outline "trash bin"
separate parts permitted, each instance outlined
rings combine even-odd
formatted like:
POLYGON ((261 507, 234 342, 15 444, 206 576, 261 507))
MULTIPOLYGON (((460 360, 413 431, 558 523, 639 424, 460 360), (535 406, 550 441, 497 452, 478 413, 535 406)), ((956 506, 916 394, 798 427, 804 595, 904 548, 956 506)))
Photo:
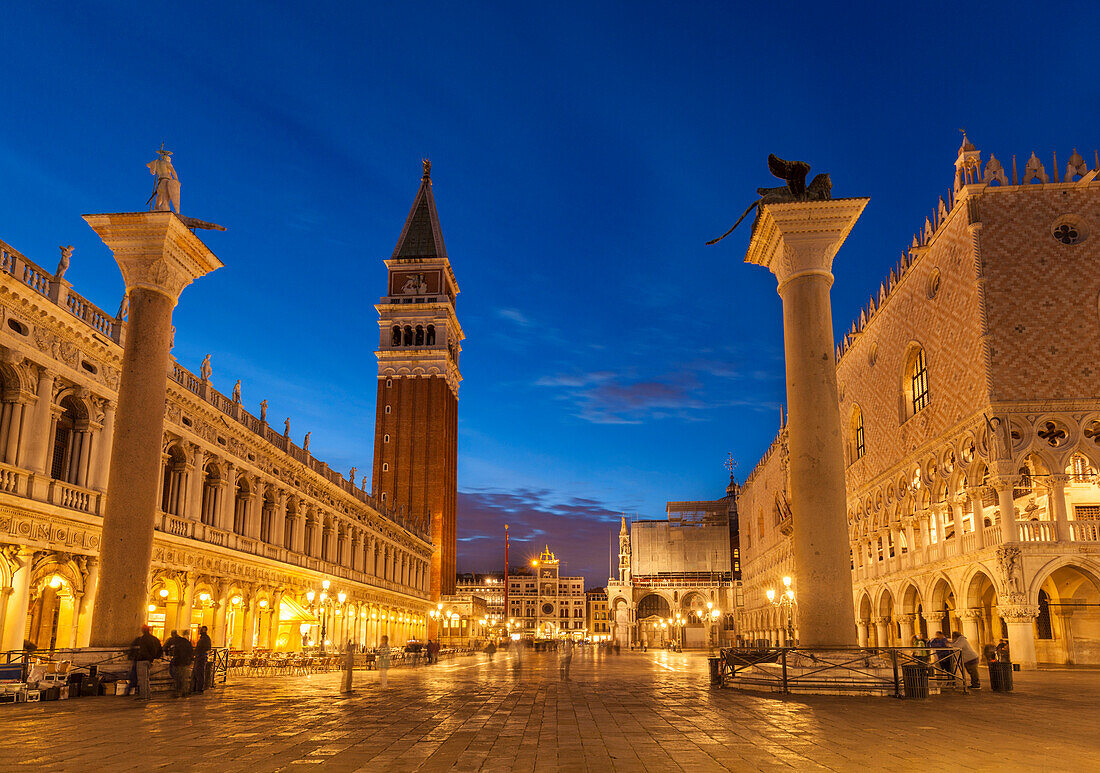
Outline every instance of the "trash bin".
POLYGON ((708 657, 710 673, 710 681, 712 685, 721 686, 722 680, 721 668, 722 664, 722 657, 708 657))
POLYGON ((902 670, 904 697, 908 699, 926 699, 929 695, 929 670, 927 666, 922 664, 902 664, 902 670))
POLYGON ((1013 663, 1005 661, 991 662, 988 667, 989 671, 990 686, 993 691, 1000 692, 1011 692, 1013 689, 1013 663))

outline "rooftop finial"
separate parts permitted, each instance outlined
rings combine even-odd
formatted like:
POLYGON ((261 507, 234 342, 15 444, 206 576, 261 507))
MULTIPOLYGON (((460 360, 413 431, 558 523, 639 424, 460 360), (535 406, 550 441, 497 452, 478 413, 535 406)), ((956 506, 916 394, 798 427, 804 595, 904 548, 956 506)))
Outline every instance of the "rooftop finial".
POLYGON ((430 181, 431 165, 431 161, 429 157, 422 158, 423 172, 422 180, 426 181, 430 181))
POLYGON ((968 139, 965 128, 961 128, 958 130, 962 135, 962 143, 958 152, 960 155, 966 152, 972 152, 976 150, 976 147, 968 139))

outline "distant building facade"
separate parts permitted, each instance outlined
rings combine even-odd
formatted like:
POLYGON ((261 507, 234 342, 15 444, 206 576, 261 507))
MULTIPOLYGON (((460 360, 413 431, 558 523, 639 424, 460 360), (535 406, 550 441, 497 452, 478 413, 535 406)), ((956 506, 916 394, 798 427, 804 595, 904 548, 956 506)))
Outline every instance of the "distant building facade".
POLYGON ((603 641, 610 638, 610 623, 608 615, 608 600, 606 587, 590 589, 585 592, 586 598, 586 624, 587 638, 592 641, 603 641))
POLYGON ((511 631, 529 639, 571 638, 584 639, 586 625, 584 577, 559 577, 560 561, 547 545, 537 561, 533 561, 530 575, 508 576, 511 631))
MULTIPOLYGON (((909 644, 914 633, 962 630, 976 646, 1007 638, 1016 663, 1100 663, 1100 311, 1100 200, 1100 158, 1089 164, 1075 150, 1064 168, 1046 166, 1034 154, 1010 175, 992 155, 986 159, 966 140, 956 158, 954 187, 844 337, 836 355, 840 413, 846 424, 848 515, 858 639, 871 645, 909 644)), ((795 576, 789 536, 793 527, 788 501, 787 431, 785 426, 744 484, 739 502, 745 597, 741 626, 749 637, 783 641, 784 613, 767 602, 767 588, 780 588, 782 575, 795 576)))
POLYGON ((505 589, 503 572, 489 572, 487 573, 461 573, 456 576, 455 596, 479 596, 485 601, 487 615, 490 627, 503 627, 505 623, 505 589))
POLYGON ((735 613, 739 602, 740 570, 740 551, 738 540, 737 484, 731 479, 726 496, 715 501, 667 502, 665 521, 633 521, 629 528, 623 517, 618 538, 618 575, 609 579, 607 591, 610 636, 624 646, 668 646, 671 642, 683 647, 700 648, 730 641, 734 634, 735 613))

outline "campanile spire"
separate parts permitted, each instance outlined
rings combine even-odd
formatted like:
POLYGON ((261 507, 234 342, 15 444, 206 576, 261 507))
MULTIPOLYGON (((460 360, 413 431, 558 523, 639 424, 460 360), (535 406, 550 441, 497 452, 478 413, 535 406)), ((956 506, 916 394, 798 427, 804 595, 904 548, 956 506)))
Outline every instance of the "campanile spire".
POLYGON ((454 592, 456 563, 457 407, 460 381, 459 356, 464 335, 455 312, 459 289, 448 258, 432 190, 430 160, 423 159, 423 177, 390 259, 386 260, 387 288, 376 307, 379 317, 378 375, 375 446, 372 494, 389 505, 406 508, 413 518, 429 518, 434 549, 429 588, 432 600, 454 592))

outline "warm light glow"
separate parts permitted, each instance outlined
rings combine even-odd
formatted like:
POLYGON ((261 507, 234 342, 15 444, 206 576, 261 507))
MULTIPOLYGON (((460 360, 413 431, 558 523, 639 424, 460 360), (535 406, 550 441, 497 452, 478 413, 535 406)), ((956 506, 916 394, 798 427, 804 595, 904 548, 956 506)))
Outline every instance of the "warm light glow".
POLYGON ((791 586, 792 582, 792 578, 789 576, 784 576, 782 579, 784 586, 789 588, 791 586))
POLYGON ((328 579, 324 579, 321 584, 323 589, 323 590, 327 591, 330 586, 330 582, 328 579))
POLYGON ((342 614, 342 609, 338 607, 335 611, 335 614, 338 616, 342 614))
POLYGON ((794 591, 790 589, 789 588, 786 592, 787 597, 791 600, 793 601, 794 597, 794 591))
POLYGON ((155 604, 149 604, 148 606, 148 610, 150 613, 155 612, 157 608, 155 604))
POLYGON ((377 620, 377 612, 372 612, 371 615, 371 619, 376 620, 377 620))
POLYGON ((51 577, 49 582, 49 586, 55 590, 61 587, 63 581, 61 577, 55 574, 51 577))
POLYGON ((360 616, 363 620, 367 618, 368 614, 366 609, 362 609, 360 613, 360 616))
POLYGON ((326 592, 322 591, 319 597, 319 602, 324 603, 325 602, 328 596, 326 592))
POLYGON ((267 608, 268 604, 268 600, 266 599, 261 599, 258 605, 262 608, 267 608))
POLYGON ((709 601, 708 601, 706 605, 707 609, 709 610, 713 608, 713 602, 709 601))
POLYGON ((299 628, 301 636, 305 636, 308 632, 311 626, 309 623, 301 623, 299 628))
POLYGON ((169 592, 167 588, 162 588, 159 592, 159 596, 162 598, 166 598, 169 596, 169 592))
POLYGON ((775 597, 775 590, 769 588, 766 592, 767 597, 770 602, 774 601, 775 597))
POLYGON ((536 560, 532 560, 531 565, 534 566, 538 566, 538 563, 540 563, 536 560))
POLYGON ((337 595, 338 600, 340 604, 344 603, 346 598, 346 594, 344 591, 340 591, 337 595))
POLYGON ((209 593, 203 592, 205 593, 201 593, 199 597, 200 601, 205 602, 209 601, 211 597, 209 593))
POLYGON ((240 604, 242 600, 242 596, 236 595, 232 597, 231 602, 235 606, 240 604))

